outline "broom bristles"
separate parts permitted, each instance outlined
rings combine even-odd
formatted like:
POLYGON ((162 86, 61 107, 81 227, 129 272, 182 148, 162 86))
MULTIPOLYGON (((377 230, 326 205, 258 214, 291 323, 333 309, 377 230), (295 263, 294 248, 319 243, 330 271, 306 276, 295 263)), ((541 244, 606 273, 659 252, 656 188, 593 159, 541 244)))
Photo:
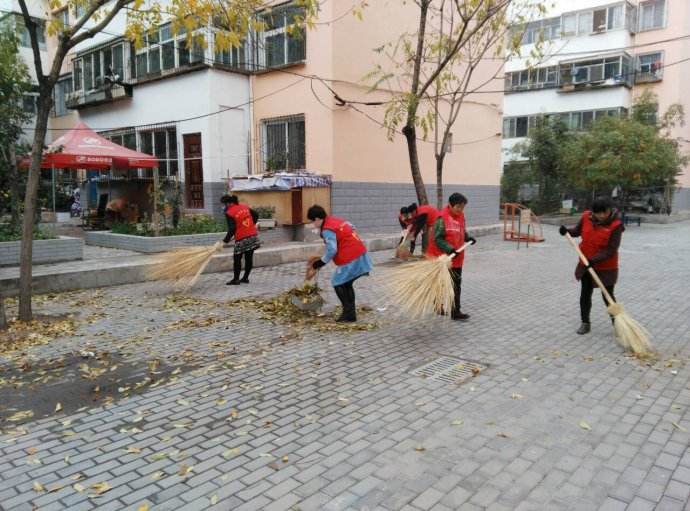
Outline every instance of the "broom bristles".
POLYGON ((152 280, 174 280, 176 286, 186 289, 195 283, 198 278, 215 253, 222 248, 222 242, 218 242, 212 246, 190 247, 167 252, 161 255, 156 263, 147 271, 147 277, 152 280))
POLYGON ((625 311, 622 305, 615 303, 608 307, 608 312, 614 316, 614 328, 617 340, 624 348, 632 351, 636 356, 643 357, 649 356, 653 354, 653 348, 649 339, 649 334, 645 327, 638 322, 628 314, 625 311))
POLYGON ((413 318, 442 313, 450 313, 453 304, 454 292, 452 277, 449 268, 451 257, 445 255, 435 258, 429 258, 416 262, 403 265, 393 270, 389 283, 391 291, 391 299, 413 318))

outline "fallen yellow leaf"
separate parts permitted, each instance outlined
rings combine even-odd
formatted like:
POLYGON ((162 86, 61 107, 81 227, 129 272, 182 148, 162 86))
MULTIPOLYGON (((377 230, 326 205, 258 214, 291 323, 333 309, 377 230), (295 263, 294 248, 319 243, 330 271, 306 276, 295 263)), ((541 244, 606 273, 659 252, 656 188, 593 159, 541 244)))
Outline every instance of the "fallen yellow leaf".
POLYGON ((42 492, 46 490, 45 489, 41 483, 36 481, 33 482, 33 487, 34 491, 38 492, 42 492))
POLYGON ((588 430, 588 431, 592 429, 590 425, 586 422, 584 421, 580 421, 579 426, 583 429, 588 430))
POLYGON ((148 503, 144 503, 138 507, 137 511, 149 511, 149 505, 148 503))
POLYGON ((61 411, 62 410, 62 406, 61 403, 58 402, 55 407, 55 408, 54 412, 56 413, 61 411))

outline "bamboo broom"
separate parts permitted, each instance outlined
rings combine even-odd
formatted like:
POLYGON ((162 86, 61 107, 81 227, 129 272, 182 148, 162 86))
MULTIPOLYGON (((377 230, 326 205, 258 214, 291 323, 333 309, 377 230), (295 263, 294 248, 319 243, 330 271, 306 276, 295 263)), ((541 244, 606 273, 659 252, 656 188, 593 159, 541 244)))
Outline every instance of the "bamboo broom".
POLYGON ((405 244, 407 240, 410 233, 408 228, 408 230, 406 230, 402 240, 397 246, 395 251, 394 258, 403 259, 408 259, 411 255, 410 251, 405 244))
POLYGON ((223 243, 220 241, 211 246, 193 247, 179 249, 162 254, 156 263, 147 271, 147 277, 152 280, 171 280, 175 281, 175 287, 177 291, 184 292, 194 285, 209 263, 213 256, 223 248, 223 243))
POLYGON ((392 301, 397 304, 413 318, 417 318, 434 314, 443 314, 448 312, 452 309, 454 298, 453 278, 450 269, 451 260, 458 254, 466 249, 472 242, 467 242, 452 255, 444 255, 406 264, 394 269, 389 280, 392 301))
MULTIPOLYGON (((631 350, 636 356, 641 357, 649 356, 653 353, 653 349, 649 339, 649 334, 647 330, 627 313, 621 304, 616 302, 607 290, 593 268, 589 267, 588 271, 601 290, 607 303, 607 310, 614 320, 614 328, 618 342, 626 349, 631 350)), ((566 232, 566 237, 573 247, 577 252, 582 263, 587 267, 590 263, 570 234, 566 232)))

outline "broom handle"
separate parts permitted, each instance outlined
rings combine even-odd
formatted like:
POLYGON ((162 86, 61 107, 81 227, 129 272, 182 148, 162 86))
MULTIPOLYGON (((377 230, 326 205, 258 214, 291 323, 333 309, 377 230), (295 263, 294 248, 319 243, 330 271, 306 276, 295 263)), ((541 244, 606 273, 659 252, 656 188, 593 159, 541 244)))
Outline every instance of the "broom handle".
MULTIPOLYGON (((597 274, 593 268, 589 266, 588 270, 590 274, 595 281, 598 285, 602 292, 609 306, 616 303, 612 296, 608 292, 597 274)), ((586 268, 589 264, 588 260, 570 234, 571 233, 566 232, 566 237, 573 247, 577 252, 581 261, 586 268)))
POLYGON ((409 230, 406 230, 402 240, 398 246, 398 247, 402 247, 405 243, 409 235, 409 230))
MULTIPOLYGON (((196 282, 202 273, 208 265, 212 257, 209 257, 200 267, 197 271, 193 277, 185 287, 185 291, 186 290, 192 287, 196 282)), ((224 244, 220 241, 213 244, 214 252, 218 252, 222 250, 224 244)))
POLYGON ((472 242, 466 242, 464 245, 457 250, 451 255, 451 259, 452 259, 460 253, 464 251, 468 246, 472 245, 472 242))

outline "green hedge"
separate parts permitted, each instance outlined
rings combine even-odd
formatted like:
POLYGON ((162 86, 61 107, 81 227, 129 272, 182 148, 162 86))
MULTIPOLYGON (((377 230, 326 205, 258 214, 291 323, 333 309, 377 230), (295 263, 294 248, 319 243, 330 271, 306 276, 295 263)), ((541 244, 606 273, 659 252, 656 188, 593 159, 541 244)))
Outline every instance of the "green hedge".
MULTIPOLYGON (((227 231, 227 224, 218 221, 212 217, 204 215, 185 216, 180 221, 178 227, 167 226, 160 228, 159 236, 189 235, 194 234, 218 233, 227 231)), ((113 233, 152 237, 155 236, 152 224, 129 224, 119 223, 113 225, 111 229, 113 233)))
MULTIPOLYGON (((12 226, 8 224, 0 224, 0 242, 20 241, 22 237, 21 232, 21 226, 12 226)), ((38 227, 34 227, 33 235, 33 239, 38 240, 55 239, 56 237, 39 229, 38 227)))

